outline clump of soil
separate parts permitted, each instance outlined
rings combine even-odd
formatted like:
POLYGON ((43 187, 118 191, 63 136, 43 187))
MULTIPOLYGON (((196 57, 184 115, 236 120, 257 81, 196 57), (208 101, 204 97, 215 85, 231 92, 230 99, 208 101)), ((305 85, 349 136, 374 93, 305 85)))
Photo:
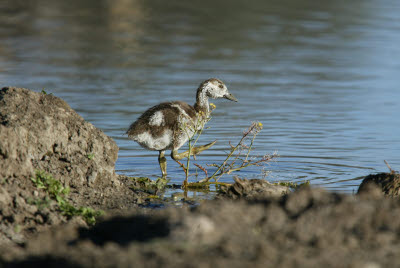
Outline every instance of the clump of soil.
POLYGON ((307 187, 280 198, 269 198, 245 201, 232 201, 222 200, 205 202, 196 208, 171 208, 149 212, 137 211, 106 219, 91 229, 81 228, 69 224, 64 227, 43 233, 27 242, 25 250, 15 250, 3 255, 6 264, 38 266, 48 264, 54 265, 86 267, 226 267, 324 267, 394 267, 400 265, 399 237, 400 221, 400 202, 393 199, 359 199, 354 196, 332 193, 307 187))
MULTIPOLYGON (((47 228, 67 222, 69 218, 62 215, 59 208, 54 200, 50 200, 44 191, 36 187, 31 180, 35 175, 35 170, 42 170, 47 172, 64 185, 71 188, 71 192, 67 198, 70 203, 76 206, 86 206, 104 210, 125 208, 135 206, 139 197, 126 186, 127 180, 116 175, 114 168, 117 158, 118 148, 115 142, 101 131, 86 121, 73 110, 62 100, 52 95, 34 92, 27 89, 9 87, 1 89, 0 94, 0 244, 4 245, 16 243, 23 244, 30 235, 47 228)), ((86 225, 81 219, 74 219, 79 225, 86 225)))
POLYGON ((364 193, 369 191, 372 185, 379 188, 384 195, 392 197, 396 197, 400 195, 400 174, 395 172, 392 172, 388 173, 371 174, 365 177, 360 185, 358 190, 358 194, 364 193))
POLYGON ((234 179, 235 183, 234 184, 224 189, 218 194, 218 198, 241 199, 253 200, 258 199, 263 199, 266 197, 279 197, 289 193, 290 192, 290 188, 286 186, 274 185, 265 180, 255 179, 249 179, 251 180, 236 178, 234 179))

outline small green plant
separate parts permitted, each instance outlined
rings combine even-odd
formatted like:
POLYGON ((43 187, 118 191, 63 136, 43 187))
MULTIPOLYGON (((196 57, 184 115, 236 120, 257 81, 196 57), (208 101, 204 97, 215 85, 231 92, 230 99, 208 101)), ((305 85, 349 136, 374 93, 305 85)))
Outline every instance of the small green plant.
POLYGON ((133 189, 135 190, 139 190, 152 194, 156 194, 156 193, 165 189, 169 181, 165 178, 158 178, 158 179, 154 181, 147 177, 130 177, 130 179, 134 184, 133 189))
POLYGON ((90 161, 91 160, 94 158, 94 154, 92 153, 91 153, 87 155, 87 157, 90 161))
POLYGON ((42 189, 43 189, 49 194, 51 198, 56 199, 56 200, 63 197, 64 195, 68 195, 70 191, 69 187, 65 187, 57 180, 52 177, 52 175, 48 174, 47 173, 43 171, 37 170, 35 174, 36 176, 33 178, 31 178, 37 188, 42 189))
POLYGON ((295 190, 301 187, 308 186, 310 185, 310 181, 308 180, 301 182, 298 183, 294 182, 280 182, 274 183, 275 185, 286 186, 295 190))
MULTIPOLYGON (((203 132, 205 124, 211 119, 211 112, 217 107, 211 103, 210 106, 210 112, 206 115, 199 113, 197 116, 198 120, 196 122, 190 121, 183 123, 180 129, 185 132, 188 138, 189 153, 186 161, 186 165, 178 161, 177 161, 183 169, 185 173, 184 187, 192 185, 198 187, 202 184, 209 184, 210 179, 213 179, 215 184, 219 184, 218 180, 224 175, 247 168, 251 166, 262 166, 274 159, 278 157, 277 153, 267 154, 261 157, 252 157, 250 156, 256 136, 259 134, 263 127, 262 122, 253 122, 248 129, 244 131, 242 136, 238 143, 234 146, 230 143, 230 150, 227 154, 225 160, 218 164, 217 163, 206 165, 217 168, 209 177, 209 173, 206 168, 197 164, 193 164, 205 173, 205 178, 195 183, 195 185, 188 184, 190 159, 191 153, 200 136, 203 132), (245 144, 249 141, 249 145, 245 144)), ((196 160, 195 156, 192 157, 196 160)))
POLYGON ((81 207, 77 208, 68 202, 65 198, 70 192, 70 187, 64 187, 59 181, 52 177, 52 175, 47 173, 43 171, 37 170, 35 173, 35 177, 31 179, 37 188, 42 189, 49 195, 42 200, 36 200, 32 202, 40 208, 42 205, 48 206, 49 202, 49 197, 57 202, 58 206, 62 213, 64 215, 68 217, 78 216, 82 216, 85 221, 90 225, 94 225, 97 217, 101 216, 104 213, 101 211, 97 211, 91 208, 85 207, 81 207))
POLYGON ((60 208, 63 212, 63 215, 70 217, 77 216, 82 216, 85 221, 90 225, 94 225, 96 222, 96 218, 104 214, 102 211, 94 210, 93 208, 87 207, 81 207, 77 208, 72 205, 64 200, 64 202, 59 203, 60 208))
POLYGON ((51 200, 49 196, 45 196, 45 198, 41 199, 28 199, 28 203, 37 207, 41 210, 45 208, 50 206, 51 200))
POLYGON ((189 116, 186 121, 185 119, 180 127, 180 128, 186 135, 188 139, 188 155, 186 161, 186 165, 178 161, 179 164, 183 169, 185 173, 185 178, 184 185, 188 185, 189 172, 190 160, 190 156, 193 156, 194 159, 196 159, 195 155, 191 155, 196 144, 204 129, 206 123, 211 120, 211 112, 217 107, 211 102, 209 112, 205 113, 201 111, 197 113, 196 120, 192 120, 189 116))
POLYGON ((52 95, 52 93, 50 93, 48 94, 45 90, 45 89, 44 87, 41 91, 42 94, 45 95, 52 95))

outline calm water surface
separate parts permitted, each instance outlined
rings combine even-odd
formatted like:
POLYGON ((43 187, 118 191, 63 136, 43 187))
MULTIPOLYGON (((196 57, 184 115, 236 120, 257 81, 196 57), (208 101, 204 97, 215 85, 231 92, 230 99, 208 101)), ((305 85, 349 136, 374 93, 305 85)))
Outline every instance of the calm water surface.
MULTIPOLYGON (((116 172, 134 176, 149 176, 153 178, 160 174, 156 152, 146 151, 123 135, 128 127, 145 109, 162 101, 181 100, 194 103, 195 90, 201 81, 211 77, 217 77, 225 81, 229 89, 239 100, 238 104, 222 100, 215 101, 217 108, 207 130, 201 138, 200 144, 219 139, 215 146, 198 157, 197 163, 202 165, 221 161, 230 141, 237 141, 252 121, 261 121, 265 127, 256 140, 254 156, 278 151, 280 158, 268 166, 270 180, 311 180, 312 184, 335 190, 353 192, 360 183, 359 177, 375 172, 388 171, 382 160, 386 160, 396 169, 400 169, 400 1, 394 0, 322 1, 318 2, 289 0, 277 1, 140 1, 136 0, 98 1, 12 1, 0 0, 0 85, 25 87, 39 91, 44 89, 64 99, 87 120, 115 139, 120 149, 116 172)), ((181 183, 184 174, 173 160, 168 159, 169 176, 174 183, 181 183)), ((258 167, 236 174, 243 177, 262 177, 258 167)))

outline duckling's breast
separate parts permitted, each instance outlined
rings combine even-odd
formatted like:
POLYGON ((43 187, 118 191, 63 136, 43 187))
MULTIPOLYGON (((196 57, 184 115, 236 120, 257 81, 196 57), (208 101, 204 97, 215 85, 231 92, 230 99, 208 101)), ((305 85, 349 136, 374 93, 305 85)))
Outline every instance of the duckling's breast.
POLYGON ((161 135, 155 136, 150 132, 152 131, 145 131, 139 134, 132 138, 139 144, 139 145, 147 149, 152 150, 159 150, 157 151, 163 150, 170 149, 172 148, 173 138, 173 131, 169 129, 165 129, 165 130, 161 135))

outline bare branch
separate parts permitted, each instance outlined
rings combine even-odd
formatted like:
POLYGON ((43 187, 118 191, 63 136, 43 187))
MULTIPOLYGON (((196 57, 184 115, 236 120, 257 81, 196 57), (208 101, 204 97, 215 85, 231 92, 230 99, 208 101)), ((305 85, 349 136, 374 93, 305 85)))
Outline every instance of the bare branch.
POLYGON ((206 169, 200 165, 195 163, 193 164, 198 167, 200 169, 205 173, 205 177, 208 177, 208 173, 206 169))
POLYGON ((389 169, 391 174, 393 174, 397 172, 391 168, 391 167, 385 159, 384 161, 385 163, 389 169))

